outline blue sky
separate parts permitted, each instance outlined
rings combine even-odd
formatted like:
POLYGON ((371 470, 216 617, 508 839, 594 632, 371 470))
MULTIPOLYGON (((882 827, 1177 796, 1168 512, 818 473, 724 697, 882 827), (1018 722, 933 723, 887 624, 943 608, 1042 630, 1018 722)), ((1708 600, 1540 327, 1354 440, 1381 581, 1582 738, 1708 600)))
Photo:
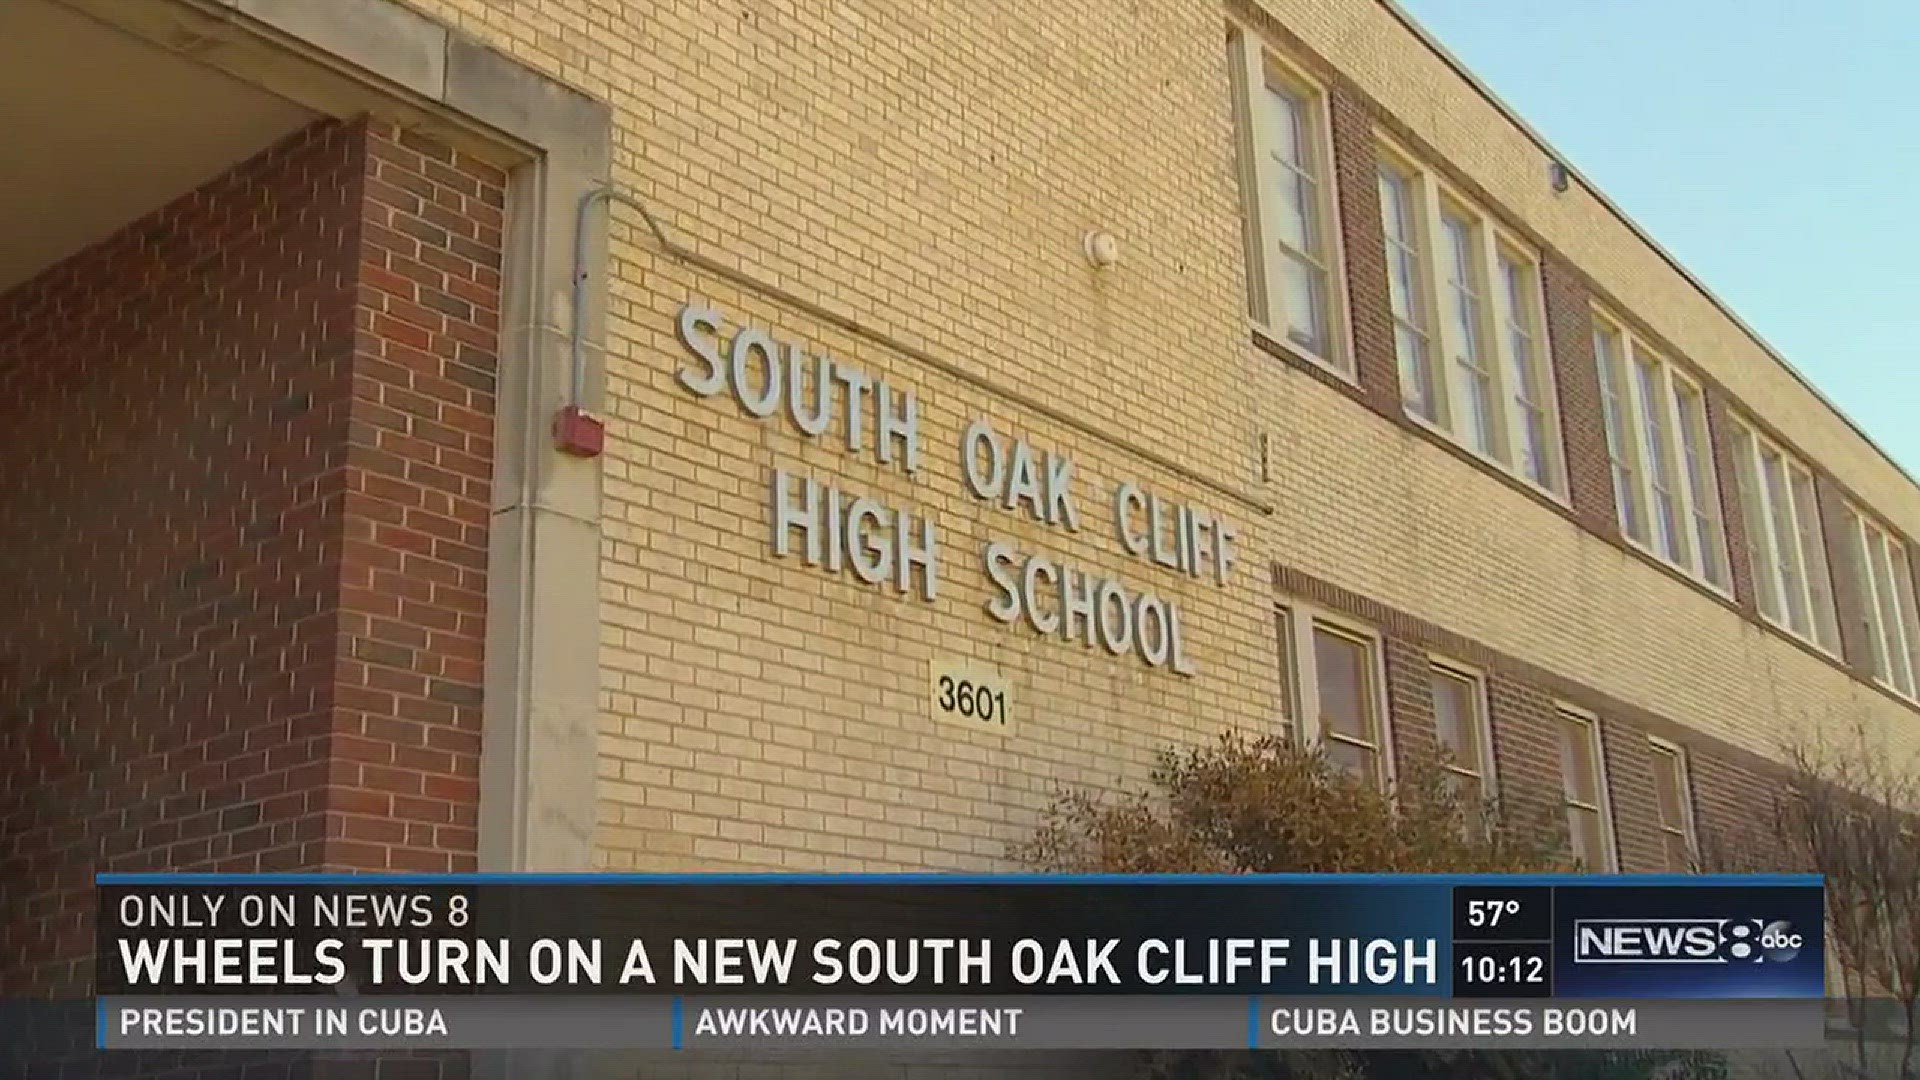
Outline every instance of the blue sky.
POLYGON ((1402 5, 1595 184, 1673 254, 1908 470, 1920 477, 1920 106, 1920 2, 1894 0, 1402 0, 1402 5))

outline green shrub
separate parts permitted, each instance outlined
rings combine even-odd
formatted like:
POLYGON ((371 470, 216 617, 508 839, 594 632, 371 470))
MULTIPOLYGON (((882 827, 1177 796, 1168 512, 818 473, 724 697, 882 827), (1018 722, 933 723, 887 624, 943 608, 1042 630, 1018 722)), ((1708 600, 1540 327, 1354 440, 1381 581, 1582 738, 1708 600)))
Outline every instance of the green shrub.
MULTIPOLYGON (((1364 783, 1317 751, 1280 737, 1250 738, 1228 734, 1211 746, 1162 753, 1149 789, 1106 800, 1080 792, 1063 793, 1032 837, 1015 848, 1015 858, 1033 869, 1083 873, 1272 873, 1293 872, 1508 873, 1565 871, 1571 866, 1557 812, 1527 816, 1460 790, 1441 760, 1419 758, 1403 765, 1391 792, 1364 783)), ((1163 1080, 1717 1080, 1726 1075, 1724 1060, 1714 1053, 1481 1051, 1158 1053, 1144 1056, 1143 1075, 1163 1080)))

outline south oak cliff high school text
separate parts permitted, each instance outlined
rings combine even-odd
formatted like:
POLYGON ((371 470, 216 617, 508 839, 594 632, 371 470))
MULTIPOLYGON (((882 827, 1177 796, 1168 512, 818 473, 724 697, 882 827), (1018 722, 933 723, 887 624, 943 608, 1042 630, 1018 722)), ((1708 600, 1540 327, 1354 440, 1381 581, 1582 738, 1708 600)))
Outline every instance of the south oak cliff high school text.
MULTIPOLYGON (((838 359, 748 326, 722 341, 723 314, 712 306, 691 302, 680 311, 676 332, 694 362, 678 371, 679 384, 701 398, 729 393, 747 414, 765 420, 783 411, 797 431, 818 439, 837 425, 846 449, 915 476, 921 468, 920 410, 913 389, 899 390, 838 359)), ((1186 676, 1198 673, 1187 651, 1181 606, 1165 597, 1039 554, 1023 554, 1008 541, 991 540, 982 551, 982 563, 996 590, 986 612, 1002 624, 1024 621, 1040 634, 1139 658, 1186 676)), ((941 579, 937 528, 930 517, 775 467, 771 479, 771 547, 777 557, 799 556, 808 564, 932 601, 941 579)), ((1050 450, 1037 454, 1025 440, 1002 435, 983 417, 966 426, 958 444, 961 477, 972 496, 1074 534, 1082 529, 1072 458, 1050 450)), ((1128 554, 1169 570, 1225 586, 1236 562, 1236 530, 1224 517, 1199 506, 1171 502, 1130 482, 1116 484, 1110 501, 1114 534, 1128 554)))

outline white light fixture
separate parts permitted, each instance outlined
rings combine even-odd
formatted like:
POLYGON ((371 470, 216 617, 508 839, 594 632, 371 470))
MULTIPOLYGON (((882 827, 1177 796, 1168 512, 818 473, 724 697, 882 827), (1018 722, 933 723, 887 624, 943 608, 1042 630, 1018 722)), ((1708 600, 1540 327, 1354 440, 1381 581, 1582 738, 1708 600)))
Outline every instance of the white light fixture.
POLYGON ((1117 263, 1120 253, 1119 241, 1112 234, 1102 231, 1091 231, 1085 234, 1083 241, 1084 252, 1089 262, 1097 268, 1110 267, 1117 263))

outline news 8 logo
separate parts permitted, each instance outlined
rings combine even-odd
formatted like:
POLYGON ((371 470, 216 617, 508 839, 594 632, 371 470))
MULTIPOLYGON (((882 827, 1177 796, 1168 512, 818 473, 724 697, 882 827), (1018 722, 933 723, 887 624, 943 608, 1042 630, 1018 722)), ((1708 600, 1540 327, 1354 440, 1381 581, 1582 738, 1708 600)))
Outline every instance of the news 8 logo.
POLYGON ((1790 921, 1753 919, 1592 919, 1575 921, 1574 963, 1692 964, 1782 963, 1795 959, 1807 942, 1790 921))

